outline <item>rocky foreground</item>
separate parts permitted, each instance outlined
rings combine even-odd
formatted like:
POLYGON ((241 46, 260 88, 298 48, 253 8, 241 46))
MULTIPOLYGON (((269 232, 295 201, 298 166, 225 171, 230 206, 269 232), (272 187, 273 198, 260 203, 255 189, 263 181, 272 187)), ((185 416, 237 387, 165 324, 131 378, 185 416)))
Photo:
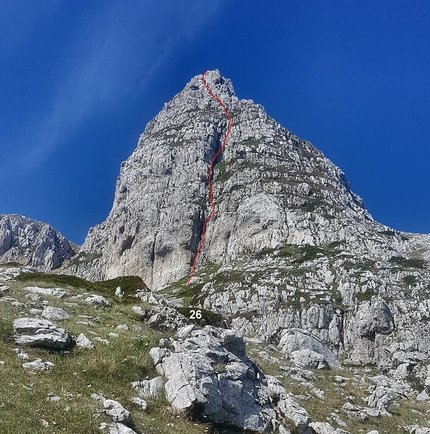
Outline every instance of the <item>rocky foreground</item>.
POLYGON ((135 433, 194 432, 263 432, 323 434, 338 433, 426 433, 430 407, 429 384, 416 391, 417 384, 380 374, 372 367, 340 368, 335 359, 306 347, 306 333, 300 346, 294 347, 293 333, 283 340, 283 345, 289 346, 289 358, 280 347, 265 344, 257 339, 244 339, 230 329, 209 324, 215 319, 202 310, 193 321, 186 309, 176 308, 141 284, 132 289, 123 281, 124 290, 109 281, 90 290, 91 282, 70 278, 60 287, 54 281, 65 276, 37 274, 32 269, 3 267, 0 271, 1 288, 0 309, 1 356, 0 371, 3 376, 0 397, 0 430, 7 433, 13 423, 22 432, 98 432, 131 434, 135 433), (26 406, 38 396, 37 410, 26 406))

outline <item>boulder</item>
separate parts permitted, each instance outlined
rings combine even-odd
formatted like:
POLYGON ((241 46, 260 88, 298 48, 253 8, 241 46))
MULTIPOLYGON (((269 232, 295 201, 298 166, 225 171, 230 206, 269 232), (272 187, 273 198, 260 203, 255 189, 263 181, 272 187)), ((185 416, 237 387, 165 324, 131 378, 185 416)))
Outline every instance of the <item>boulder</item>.
POLYGON ((94 306, 99 307, 103 307, 110 306, 110 304, 108 300, 104 297, 99 295, 95 295, 94 294, 87 296, 85 299, 86 302, 93 305, 94 306))
POLYGON ((394 329, 394 320, 388 305, 382 300, 371 301, 364 302, 359 306, 356 319, 358 331, 360 336, 370 339, 374 339, 376 334, 390 334, 394 329))
POLYGON ((157 371, 168 379, 165 385, 166 396, 173 407, 191 412, 201 420, 259 432, 270 432, 272 428, 272 422, 276 415, 272 408, 265 377, 257 367, 244 355, 239 356, 228 350, 223 343, 228 342, 235 351, 240 353, 242 348, 238 341, 239 337, 234 337, 231 333, 208 325, 202 329, 191 331, 189 337, 182 341, 173 340, 171 349, 154 347, 150 353, 153 358, 157 371))
POLYGON ((72 344, 72 340, 69 334, 64 329, 58 328, 55 324, 48 320, 44 320, 35 318, 18 318, 13 323, 15 342, 19 345, 39 346, 51 349, 61 350, 69 348, 72 344))
POLYGON ((145 380, 133 382, 132 386, 141 398, 146 398, 153 397, 157 396, 160 391, 163 387, 164 383, 162 377, 158 376, 151 380, 145 380))
POLYGON ((333 368, 340 368, 340 363, 335 353, 322 343, 322 341, 305 330, 299 329, 288 329, 283 334, 279 343, 279 347, 287 356, 291 356, 292 353, 296 351, 308 350, 321 355, 329 366, 333 368))
POLYGON ((62 298, 66 297, 70 295, 70 291, 67 290, 62 288, 53 288, 31 287, 25 287, 24 290, 33 293, 46 296, 52 296, 58 298, 62 298))
POLYGON ((33 370, 44 371, 50 371, 54 365, 53 363, 48 361, 44 362, 40 359, 37 359, 32 362, 27 362, 22 365, 24 368, 33 370))
POLYGON ((47 306, 42 312, 42 316, 47 319, 49 320, 58 321, 64 320, 69 318, 69 316, 63 309, 50 306, 47 306))
POLYGON ((290 360, 296 365, 303 368, 312 369, 325 369, 329 367, 329 366, 325 359, 323 355, 309 349, 300 350, 294 351, 290 354, 290 360))
POLYGON ((392 401, 390 394, 390 388, 383 386, 376 386, 369 397, 367 399, 367 403, 369 407, 378 409, 382 412, 386 413, 392 401))
POLYGON ((82 333, 78 336, 78 337, 76 341, 76 345, 81 348, 87 348, 91 349, 95 347, 94 346, 88 338, 82 333))
POLYGON ((275 403, 274 407, 278 416, 278 420, 287 420, 291 421, 300 433, 308 434, 313 433, 309 427, 309 423, 311 422, 311 418, 305 409, 298 404, 293 394, 287 392, 283 385, 277 378, 267 375, 267 385, 270 398, 272 403, 275 403))
POLYGON ((161 305, 157 305, 147 313, 143 318, 147 320, 148 325, 152 328, 156 330, 167 331, 176 331, 181 328, 189 324, 189 320, 175 309, 170 307, 161 305))

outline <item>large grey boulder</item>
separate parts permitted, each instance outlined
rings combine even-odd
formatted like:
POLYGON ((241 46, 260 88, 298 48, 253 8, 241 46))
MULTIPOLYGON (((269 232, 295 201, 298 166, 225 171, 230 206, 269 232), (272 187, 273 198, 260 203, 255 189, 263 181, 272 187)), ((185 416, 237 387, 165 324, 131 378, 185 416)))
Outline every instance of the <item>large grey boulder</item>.
POLYGON ((185 316, 181 314, 175 309, 171 307, 164 305, 160 304, 155 306, 149 311, 144 313, 142 319, 146 320, 148 325, 155 330, 168 331, 172 332, 176 331, 180 328, 185 326, 189 324, 190 322, 185 316))
POLYGON ((309 349, 299 350, 293 351, 290 355, 290 360, 296 365, 302 368, 313 369, 325 369, 329 367, 326 361, 324 356, 316 352, 309 349))
MULTIPOLYGON (((322 341, 307 331, 299 329, 289 329, 284 332, 279 342, 279 348, 285 353, 287 357, 291 357, 292 354, 294 359, 300 359, 294 356, 294 352, 298 351, 309 350, 309 357, 311 357, 313 353, 316 353, 323 357, 323 360, 318 359, 318 364, 320 363, 324 364, 324 360, 330 367, 336 368, 340 367, 340 363, 336 354, 329 348, 321 342, 322 341)), ((317 360, 315 355, 315 362, 317 360)))
POLYGON ((171 403, 173 407, 193 412, 196 417, 219 424, 225 424, 248 430, 260 432, 270 432, 272 428, 272 422, 276 415, 272 408, 264 376, 258 368, 244 355, 243 346, 238 345, 237 338, 233 338, 232 333, 208 325, 204 329, 192 331, 189 337, 184 340, 175 340, 172 344, 173 349, 153 347, 150 352, 158 372, 168 378, 165 387, 166 397, 171 403), (230 347, 231 351, 227 350, 226 345, 230 347))
POLYGON ((64 329, 58 328, 55 324, 48 320, 33 318, 17 318, 13 323, 15 342, 19 345, 39 346, 51 349, 61 350, 69 348, 71 346, 72 342, 71 336, 64 329))
POLYGON ((358 330, 358 332, 361 337, 365 337, 369 339, 374 339, 376 334, 389 334, 393 332, 394 328, 394 319, 388 306, 383 300, 377 300, 370 302, 364 302, 359 306, 356 319, 356 323, 358 330))
POLYGON ((74 256, 79 249, 69 241, 49 224, 40 222, 21 216, 13 214, 4 214, 0 216, 0 263, 16 262, 33 267, 40 271, 49 271, 60 267, 64 261, 74 256))
POLYGON ((66 289, 62 288, 55 288, 33 287, 24 287, 24 290, 28 292, 33 294, 37 294, 43 296, 50 296, 58 298, 64 298, 69 296, 70 295, 70 291, 66 289))

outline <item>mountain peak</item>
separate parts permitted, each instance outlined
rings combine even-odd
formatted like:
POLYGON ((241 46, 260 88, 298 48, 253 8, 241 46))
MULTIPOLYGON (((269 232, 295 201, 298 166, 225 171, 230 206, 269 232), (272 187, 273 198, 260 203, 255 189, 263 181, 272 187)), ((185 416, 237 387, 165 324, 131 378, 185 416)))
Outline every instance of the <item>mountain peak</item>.
MULTIPOLYGON (((214 217, 207 226, 204 246, 197 265, 202 266, 208 260, 219 265, 225 265, 245 258, 264 249, 279 248, 285 244, 304 245, 325 245, 335 242, 349 243, 353 239, 356 252, 387 255, 386 241, 400 250, 409 248, 398 236, 388 241, 372 234, 384 231, 384 227, 373 221, 359 197, 352 192, 343 172, 307 141, 300 139, 267 115, 262 107, 248 100, 238 100, 230 80, 215 70, 205 72, 204 78, 209 89, 227 108, 232 117, 233 127, 225 148, 216 160, 213 177, 214 217)), ((112 278, 126 274, 140 275, 151 288, 160 288, 189 274, 191 265, 202 236, 203 225, 211 211, 208 188, 208 167, 220 148, 228 126, 228 119, 220 103, 210 95, 204 84, 202 75, 197 75, 173 98, 147 126, 133 154, 122 165, 117 184, 113 207, 106 221, 90 230, 80 254, 94 259, 91 263, 75 261, 70 271, 94 279, 112 278)))

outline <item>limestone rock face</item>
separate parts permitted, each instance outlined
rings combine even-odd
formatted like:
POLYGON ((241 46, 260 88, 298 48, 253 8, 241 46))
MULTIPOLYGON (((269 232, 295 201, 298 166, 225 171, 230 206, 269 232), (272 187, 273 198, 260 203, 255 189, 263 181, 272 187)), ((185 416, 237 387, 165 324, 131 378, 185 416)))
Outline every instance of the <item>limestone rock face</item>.
POLYGON ((49 271, 60 267, 64 261, 72 257, 78 249, 61 234, 48 224, 39 222, 22 216, 11 214, 0 215, 0 263, 16 262, 33 267, 40 271, 49 271))
MULTIPOLYGON (((253 252, 281 247, 286 244, 317 245, 340 241, 362 241, 355 246, 358 254, 373 251, 386 257, 386 249, 379 249, 379 241, 388 242, 398 250, 408 250, 408 245, 398 236, 388 238, 380 234, 384 227, 374 222, 359 197, 352 192, 343 173, 308 142, 300 139, 267 115, 262 107, 249 100, 239 100, 236 96, 231 81, 221 76, 218 71, 209 71, 205 77, 211 91, 224 102, 233 120, 233 128, 223 152, 216 163, 213 179, 213 194, 216 204, 215 216, 208 226, 204 248, 199 256, 199 265, 208 260, 220 265, 227 264, 253 252)), ((73 261, 67 272, 92 279, 113 278, 122 275, 139 275, 152 289, 158 289, 187 275, 201 237, 203 223, 210 213, 207 182, 209 163, 220 147, 227 128, 227 118, 220 105, 206 92, 200 75, 193 78, 146 127, 133 154, 121 166, 112 209, 105 222, 90 229, 80 253, 73 261)))
MULTIPOLYGON (((307 349, 306 361, 302 352, 294 355, 299 363, 339 366, 339 361, 354 365, 374 363, 384 370, 396 370, 396 377, 411 371, 423 380, 427 377, 425 361, 430 355, 430 304, 428 294, 430 286, 430 236, 401 233, 373 220, 360 198, 353 193, 343 172, 307 141, 300 139, 267 115, 263 107, 249 100, 239 100, 235 94, 232 83, 217 71, 210 71, 204 76, 211 91, 223 101, 232 118, 233 127, 224 150, 215 162, 212 180, 216 214, 207 226, 205 242, 198 258, 195 276, 190 287, 185 288, 182 282, 188 277, 202 234, 202 227, 211 210, 208 198, 208 170, 212 159, 220 148, 228 126, 227 118, 219 103, 208 94, 200 75, 193 78, 160 112, 147 126, 134 152, 121 166, 112 209, 104 222, 90 229, 80 253, 73 258, 64 272, 95 280, 138 274, 153 291, 160 291, 180 304, 218 313, 235 332, 277 345, 289 358, 291 352, 307 349)), ((160 323, 167 310, 153 318, 160 323)))

